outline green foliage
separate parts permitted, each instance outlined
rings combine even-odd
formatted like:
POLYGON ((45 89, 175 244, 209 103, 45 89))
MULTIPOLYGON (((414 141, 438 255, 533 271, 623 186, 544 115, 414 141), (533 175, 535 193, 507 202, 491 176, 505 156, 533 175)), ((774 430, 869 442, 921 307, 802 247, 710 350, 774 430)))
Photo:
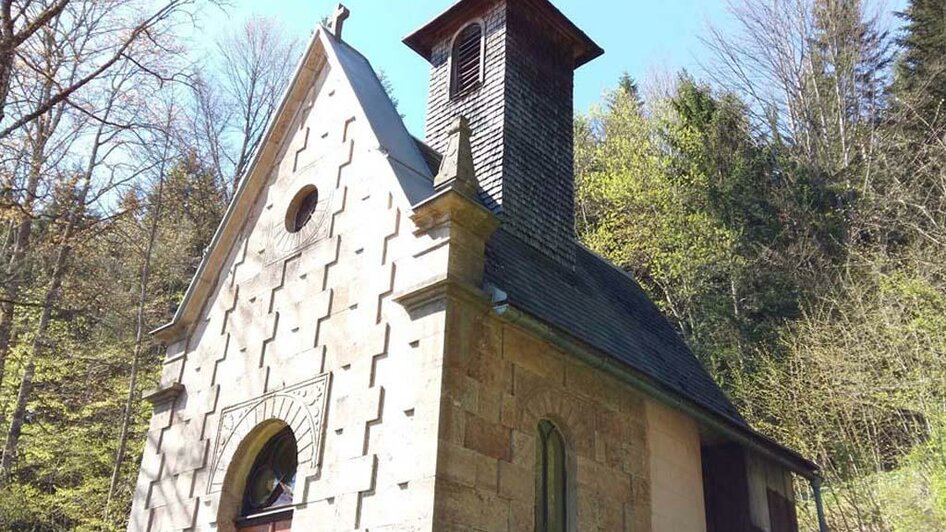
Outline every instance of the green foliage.
MULTIPOLYGON (((736 12, 751 35, 730 48, 718 40, 725 64, 744 75, 734 83, 710 85, 683 73, 665 98, 644 102, 636 80, 625 73, 597 109, 575 121, 576 221, 583 243, 633 274, 674 323, 754 427, 822 464, 829 524, 832 531, 946 530, 946 144, 946 11, 941 0, 909 0, 895 68, 890 69, 890 38, 859 0, 802 0, 787 11, 779 0, 746 0, 736 12)), ((143 257, 151 223, 157 219, 156 245, 144 314, 147 329, 168 321, 183 295, 225 210, 227 191, 212 163, 186 147, 164 175, 160 210, 157 183, 144 183, 114 199, 122 208, 118 217, 86 211, 38 369, 12 477, 0 491, 0 531, 123 530, 151 410, 139 401, 134 403, 128 453, 120 471, 118 492, 106 514, 105 506, 128 385, 143 257)), ((0 393, 0 419, 7 421, 30 352, 70 189, 58 183, 37 210, 29 252, 18 269, 23 289, 16 308, 13 340, 0 393)), ((157 382, 161 356, 159 347, 145 343, 137 393, 157 382)), ((800 517, 804 527, 814 528, 814 509, 804 487, 799 485, 800 517)), ((0 245, 0 256, 8 261, 10 250, 0 245)))
POLYGON ((752 136, 745 106, 733 94, 714 95, 710 89, 683 75, 672 98, 642 106, 630 80, 624 79, 618 89, 606 96, 607 106, 579 119, 576 131, 577 204, 580 236, 588 246, 634 274, 663 309, 672 316, 692 346, 722 382, 738 382, 756 364, 749 345, 772 337, 783 320, 797 316, 798 281, 792 273, 771 267, 779 259, 770 252, 772 243, 792 244, 792 235, 785 225, 784 185, 774 177, 776 160, 773 150, 752 136))
MULTIPOLYGON (((883 37, 864 21, 857 3, 814 2, 818 59, 807 91, 848 91, 849 108, 810 107, 829 119, 804 129, 806 139, 768 133, 737 94, 712 90, 684 73, 667 99, 640 103, 634 81, 623 77, 617 89, 605 97, 605 105, 576 121, 577 218, 580 237, 587 245, 632 273, 664 310, 755 427, 818 462, 824 468, 829 525, 832 530, 936 530, 946 528, 943 492, 946 482, 942 422, 946 408, 946 207, 944 193, 946 152, 935 137, 916 137, 896 106, 861 113, 859 104, 884 105, 877 93, 884 66, 883 37), (831 39, 841 34, 856 37, 857 48, 831 39), (875 112, 890 118, 879 128, 875 112)), ((800 484, 801 521, 814 527, 813 508, 800 484)))
POLYGON ((899 42, 903 49, 897 68, 897 80, 896 89, 900 96, 907 99, 914 109, 917 118, 940 121, 946 107, 946 10, 940 0, 911 0, 906 10, 898 15, 906 23, 899 42))
MULTIPOLYGON (((151 222, 158 215, 159 227, 145 314, 147 331, 168 322, 201 259, 225 208, 222 186, 191 157, 178 162, 167 171, 162 210, 156 211, 156 186, 123 197, 124 215, 111 220, 97 220, 95 237, 79 239, 63 291, 63 306, 56 310, 49 334, 49 355, 38 358, 34 391, 11 482, 0 490, 0 530, 58 531, 63 530, 93 531, 124 530, 139 466, 151 410, 145 402, 135 401, 128 441, 129 448, 121 470, 116 496, 106 517, 105 507, 128 386, 128 376, 134 344, 136 311, 142 262, 151 222)), ((9 412, 40 311, 38 307, 25 307, 16 314, 20 333, 6 369, 0 412, 9 412)), ((141 359, 138 392, 157 385, 162 352, 147 339, 141 359)), ((29 300, 40 300, 46 281, 40 276, 31 285, 29 300)))
POLYGON ((935 530, 941 528, 946 521, 946 449, 941 418, 937 423, 928 442, 917 446, 910 454, 899 469, 878 475, 878 490, 887 519, 892 529, 898 532, 908 532, 918 530, 935 530))

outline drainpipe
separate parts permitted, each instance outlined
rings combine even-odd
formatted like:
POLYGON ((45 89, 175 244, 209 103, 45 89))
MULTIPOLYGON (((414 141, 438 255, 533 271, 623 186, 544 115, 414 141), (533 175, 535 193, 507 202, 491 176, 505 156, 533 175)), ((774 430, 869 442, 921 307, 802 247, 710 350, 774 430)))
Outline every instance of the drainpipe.
POLYGON ((816 476, 810 480, 815 502, 819 528, 819 532, 828 532, 828 529, 825 516, 821 490, 821 478, 816 476))

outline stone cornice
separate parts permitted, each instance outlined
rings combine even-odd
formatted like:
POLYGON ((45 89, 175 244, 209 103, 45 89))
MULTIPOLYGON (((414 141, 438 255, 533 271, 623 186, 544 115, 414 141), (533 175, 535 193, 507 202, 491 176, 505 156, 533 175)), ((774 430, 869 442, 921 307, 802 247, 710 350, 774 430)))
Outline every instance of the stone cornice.
POLYGON ((476 236, 485 241, 499 226, 499 221, 495 214, 474 200, 452 188, 449 188, 414 206, 414 213, 411 218, 417 226, 416 234, 422 234, 435 227, 451 222, 466 229, 476 236))
POLYGON ((177 381, 168 385, 143 392, 142 399, 150 403, 155 406, 166 403, 175 401, 185 390, 185 386, 177 381))
POLYGON ((392 299, 410 312, 426 304, 443 299, 460 299, 477 305, 488 306, 491 302, 490 297, 484 292, 475 287, 447 275, 431 278, 394 295, 392 299))

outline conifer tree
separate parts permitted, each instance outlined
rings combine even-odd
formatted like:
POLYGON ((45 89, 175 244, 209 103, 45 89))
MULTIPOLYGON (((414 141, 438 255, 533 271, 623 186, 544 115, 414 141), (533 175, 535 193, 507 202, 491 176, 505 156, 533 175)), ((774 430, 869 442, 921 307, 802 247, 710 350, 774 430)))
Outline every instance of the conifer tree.
POLYGON ((946 103, 946 4, 941 0, 911 0, 905 12, 898 14, 905 22, 904 32, 898 40, 903 49, 897 68, 897 90, 900 96, 908 99, 916 115, 928 119, 942 117, 946 103))

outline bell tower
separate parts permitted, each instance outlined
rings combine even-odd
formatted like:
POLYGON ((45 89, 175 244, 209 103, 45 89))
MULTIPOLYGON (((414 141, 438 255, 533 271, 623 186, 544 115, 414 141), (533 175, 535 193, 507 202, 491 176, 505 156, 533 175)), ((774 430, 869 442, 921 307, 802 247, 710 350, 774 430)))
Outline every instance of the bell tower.
POLYGON ((432 64, 426 122, 426 142, 440 152, 446 148, 450 124, 460 114, 469 119, 472 132, 472 148, 480 198, 486 206, 499 215, 504 228, 563 265, 571 265, 574 258, 573 71, 604 52, 547 0, 462 0, 419 30, 407 37, 404 42, 432 64))

